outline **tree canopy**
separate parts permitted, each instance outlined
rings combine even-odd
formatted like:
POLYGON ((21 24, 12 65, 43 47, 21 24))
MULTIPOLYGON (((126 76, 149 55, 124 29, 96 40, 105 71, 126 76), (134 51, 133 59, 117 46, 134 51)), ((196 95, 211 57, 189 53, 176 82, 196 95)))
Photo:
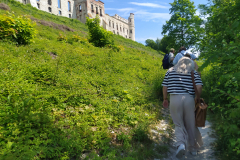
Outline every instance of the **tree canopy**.
POLYGON ((196 44, 200 39, 204 31, 202 27, 201 26, 203 22, 203 21, 200 17, 196 15, 196 10, 194 4, 195 3, 188 0, 174 0, 174 2, 170 3, 172 7, 170 9, 170 14, 172 15, 169 21, 166 21, 166 24, 161 28, 163 29, 162 34, 167 34, 170 39, 172 39, 171 44, 169 44, 169 46, 173 46, 173 48, 179 48, 180 46, 184 46, 187 48, 189 48, 196 44))

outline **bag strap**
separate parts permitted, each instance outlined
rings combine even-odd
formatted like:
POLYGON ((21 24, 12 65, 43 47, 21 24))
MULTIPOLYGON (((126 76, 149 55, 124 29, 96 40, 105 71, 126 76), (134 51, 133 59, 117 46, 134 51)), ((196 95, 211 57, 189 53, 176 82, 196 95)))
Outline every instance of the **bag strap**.
POLYGON ((194 89, 197 96, 197 101, 200 102, 200 97, 195 83, 194 76, 194 71, 191 71, 191 76, 194 89))

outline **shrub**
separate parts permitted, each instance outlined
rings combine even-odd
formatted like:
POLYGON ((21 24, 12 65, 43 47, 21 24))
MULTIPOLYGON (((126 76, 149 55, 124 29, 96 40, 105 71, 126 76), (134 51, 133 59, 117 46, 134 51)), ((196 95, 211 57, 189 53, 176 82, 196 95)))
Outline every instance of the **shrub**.
POLYGON ((8 13, 10 14, 6 15, 0 15, 0 31, 1 31, 0 35, 0 39, 8 39, 12 41, 17 42, 17 44, 27 44, 31 42, 32 40, 36 35, 35 23, 32 23, 32 22, 28 17, 24 16, 19 16, 17 17, 13 14, 8 13))
POLYGON ((98 17, 93 19, 87 18, 87 20, 86 24, 89 30, 89 41, 91 44, 92 42, 94 46, 99 47, 104 47, 109 44, 113 45, 114 44, 113 40, 111 40, 113 33, 109 31, 107 31, 102 27, 100 25, 100 20, 98 17))

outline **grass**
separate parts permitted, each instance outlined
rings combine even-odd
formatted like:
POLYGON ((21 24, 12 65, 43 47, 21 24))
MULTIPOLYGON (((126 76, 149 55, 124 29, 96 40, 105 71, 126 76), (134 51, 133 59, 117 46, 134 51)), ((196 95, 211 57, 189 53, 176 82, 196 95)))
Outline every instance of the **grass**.
MULTIPOLYGON (((97 48, 87 42, 75 42, 67 43, 63 41, 58 41, 58 37, 62 35, 70 40, 75 34, 86 40, 88 30, 84 24, 79 21, 53 15, 36 9, 28 5, 21 4, 12 0, 6 1, 0 0, 8 5, 15 15, 27 15, 42 22, 47 22, 68 27, 75 31, 68 31, 51 27, 45 23, 38 23, 36 27, 38 33, 33 44, 18 46, 8 41, 0 40, 1 60, 0 85, 1 89, 0 94, 0 159, 85 159, 96 159, 147 159, 163 157, 167 149, 164 145, 157 144, 147 136, 149 125, 159 120, 161 83, 165 71, 161 69, 162 56, 155 51, 129 39, 114 35, 115 43, 123 49, 119 53, 107 48, 97 48), (154 110, 153 105, 158 106, 154 110)), ((6 14, 6 10, 0 10, 0 14, 6 14)))

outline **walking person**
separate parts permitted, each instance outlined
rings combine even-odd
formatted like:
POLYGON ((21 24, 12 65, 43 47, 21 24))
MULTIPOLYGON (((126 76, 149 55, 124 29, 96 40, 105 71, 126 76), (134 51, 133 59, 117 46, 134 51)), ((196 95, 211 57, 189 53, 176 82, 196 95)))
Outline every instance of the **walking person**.
POLYGON ((181 58, 186 54, 186 49, 183 45, 182 47, 180 47, 179 51, 173 61, 173 65, 176 65, 181 58))
POLYGON ((194 70, 195 66, 193 61, 187 57, 182 57, 175 66, 169 69, 166 74, 164 80, 162 84, 163 88, 163 95, 164 97, 163 106, 167 108, 168 106, 168 100, 167 93, 171 94, 170 95, 170 113, 172 118, 175 125, 176 147, 177 145, 176 157, 181 158, 185 153, 187 149, 189 150, 192 155, 197 155, 197 151, 203 144, 201 135, 198 129, 195 125, 195 100, 194 102, 195 91, 193 85, 191 75, 192 70, 194 74, 194 80, 200 96, 202 89, 202 81, 198 73, 194 70))
POLYGON ((169 68, 170 68, 174 66, 173 63, 174 58, 175 56, 174 57, 175 49, 171 48, 170 50, 169 57, 169 65, 170 63, 169 68))

